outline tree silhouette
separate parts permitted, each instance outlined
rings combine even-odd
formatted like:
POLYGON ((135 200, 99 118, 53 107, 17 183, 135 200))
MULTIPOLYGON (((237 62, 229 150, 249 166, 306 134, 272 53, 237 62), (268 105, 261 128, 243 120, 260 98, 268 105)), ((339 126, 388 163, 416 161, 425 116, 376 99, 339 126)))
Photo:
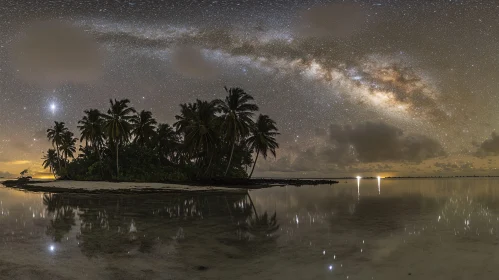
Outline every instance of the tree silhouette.
POLYGON ((74 158, 74 154, 76 151, 76 143, 78 139, 72 136, 74 136, 73 132, 67 131, 63 133, 62 142, 60 148, 61 152, 64 157, 65 165, 67 165, 67 162, 68 158, 74 158))
POLYGON ((228 94, 224 101, 218 102, 222 113, 223 123, 222 121, 224 135, 226 139, 231 146, 230 154, 225 174, 227 174, 230 167, 234 150, 235 144, 249 133, 250 127, 254 124, 252 119, 254 112, 258 110, 258 106, 256 104, 252 103, 254 99, 251 95, 247 94, 242 88, 229 88, 225 87, 225 89, 228 94))
POLYGON ((143 110, 139 113, 138 113, 130 119, 132 126, 132 133, 135 137, 134 142, 141 146, 145 146, 154 136, 156 132, 155 127, 157 123, 155 119, 152 116, 152 112, 143 110))
POLYGON ((130 121, 132 118, 131 114, 135 112, 135 108, 127 106, 130 101, 128 99, 116 100, 110 100, 111 107, 108 109, 107 114, 103 114, 104 122, 104 128, 107 135, 110 141, 114 144, 116 153, 116 165, 117 179, 119 176, 119 148, 120 144, 128 143, 132 127, 130 121))
POLYGON ((44 160, 42 164, 44 168, 49 168, 49 169, 53 174, 55 179, 56 177, 56 166, 58 162, 58 158, 55 150, 53 149, 48 149, 47 153, 46 153, 42 159, 44 160))
POLYGON ((58 163, 59 167, 59 171, 61 169, 60 156, 60 147, 62 144, 63 140, 63 136, 68 130, 65 126, 65 122, 59 122, 55 121, 54 127, 52 128, 47 129, 47 138, 51 141, 53 146, 55 147, 57 154, 58 163))
POLYGON ((249 147, 257 153, 254 162, 251 172, 249 176, 251 178, 260 152, 266 160, 269 151, 275 158, 276 154, 276 150, 279 146, 274 136, 280 135, 277 131, 276 123, 266 115, 260 114, 255 124, 251 130, 251 136, 247 140, 249 147))
POLYGON ((103 120, 102 115, 99 110, 95 109, 84 110, 85 115, 78 123, 79 125, 77 126, 80 131, 80 141, 85 141, 85 147, 89 144, 93 147, 96 152, 99 153, 99 150, 103 143, 105 136, 103 130, 103 120))

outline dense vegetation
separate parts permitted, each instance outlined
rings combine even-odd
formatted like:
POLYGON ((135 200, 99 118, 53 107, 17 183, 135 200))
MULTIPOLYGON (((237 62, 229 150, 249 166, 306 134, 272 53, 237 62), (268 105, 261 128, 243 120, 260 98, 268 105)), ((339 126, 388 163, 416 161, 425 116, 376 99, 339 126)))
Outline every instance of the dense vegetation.
POLYGON ((211 101, 197 100, 193 103, 180 104, 180 114, 175 116, 176 121, 172 126, 168 124, 158 124, 149 111, 138 111, 129 106, 130 100, 110 100, 110 107, 105 114, 96 109, 85 110, 83 118, 78 122, 80 146, 78 154, 76 147, 78 139, 66 126, 64 122, 55 122, 54 126, 47 130, 47 137, 54 147, 46 152, 43 164, 44 168, 49 168, 55 177, 79 180, 114 180, 163 182, 168 181, 181 181, 219 177, 243 178, 251 176, 259 156, 266 158, 269 152, 275 157, 278 146, 275 137, 278 133, 276 123, 266 115, 259 114, 255 121, 255 114, 259 108, 254 102, 253 97, 239 88, 225 88, 227 95, 225 100, 218 99, 211 101))

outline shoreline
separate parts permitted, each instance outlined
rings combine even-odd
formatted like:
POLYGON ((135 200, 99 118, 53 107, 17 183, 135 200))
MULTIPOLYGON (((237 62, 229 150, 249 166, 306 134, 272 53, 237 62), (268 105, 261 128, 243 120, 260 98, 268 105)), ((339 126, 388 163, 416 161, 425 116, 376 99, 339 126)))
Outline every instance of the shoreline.
POLYGON ((330 185, 338 183, 338 181, 328 180, 311 180, 289 179, 211 179, 207 180, 181 183, 126 182, 92 181, 77 181, 65 180, 43 181, 31 180, 33 181, 8 180, 0 183, 6 187, 21 190, 36 192, 61 193, 114 193, 118 194, 141 193, 174 193, 197 192, 247 192, 248 190, 291 185, 291 186, 312 185, 330 185))

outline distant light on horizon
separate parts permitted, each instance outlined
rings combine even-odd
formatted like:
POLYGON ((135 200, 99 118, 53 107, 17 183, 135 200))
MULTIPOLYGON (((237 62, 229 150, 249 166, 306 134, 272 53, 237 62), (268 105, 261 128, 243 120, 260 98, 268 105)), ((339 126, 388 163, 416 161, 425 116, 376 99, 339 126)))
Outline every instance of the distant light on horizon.
POLYGON ((380 194, 381 184, 381 177, 379 176, 377 176, 378 186, 378 194, 380 194))
POLYGON ((362 177, 360 176, 355 177, 358 179, 362 179, 362 177))

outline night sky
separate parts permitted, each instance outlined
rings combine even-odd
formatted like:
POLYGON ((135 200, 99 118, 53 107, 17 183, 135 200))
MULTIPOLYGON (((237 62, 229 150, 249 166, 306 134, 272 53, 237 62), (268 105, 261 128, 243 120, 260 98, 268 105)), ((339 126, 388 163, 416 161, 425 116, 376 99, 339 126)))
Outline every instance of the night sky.
POLYGON ((158 121, 172 124, 181 103, 202 99, 224 98, 224 86, 242 88, 254 97, 262 112, 275 119, 280 131, 278 157, 259 162, 255 176, 314 177, 389 175, 489 174, 498 176, 499 137, 492 133, 499 127, 499 5, 491 1, 456 0, 436 1, 297 1, 199 1, 143 0, 31 1, 3 0, 0 9, 0 175, 18 174, 23 168, 30 168, 33 173, 42 176, 41 157, 49 146, 44 133, 56 120, 66 122, 75 133, 77 122, 87 108, 107 109, 110 98, 129 98, 136 109, 151 110, 158 121))

